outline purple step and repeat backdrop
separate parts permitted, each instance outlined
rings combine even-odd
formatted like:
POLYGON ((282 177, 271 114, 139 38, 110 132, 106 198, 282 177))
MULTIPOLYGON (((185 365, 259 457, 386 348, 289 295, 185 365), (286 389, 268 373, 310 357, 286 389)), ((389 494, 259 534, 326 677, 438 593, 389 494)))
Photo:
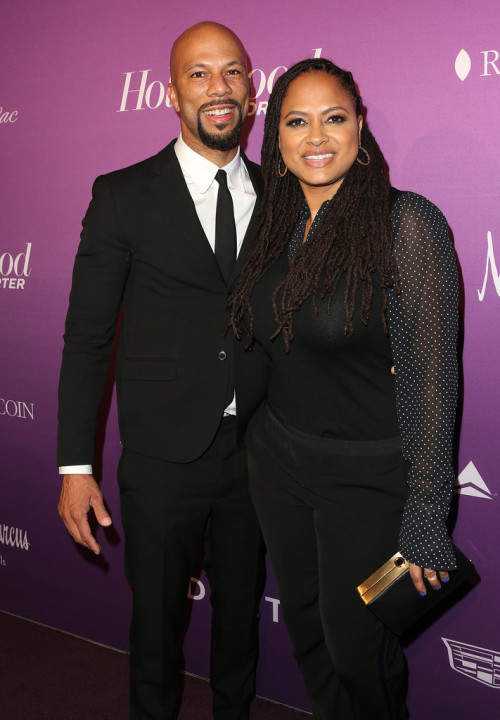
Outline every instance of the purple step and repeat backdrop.
MULTIPOLYGON (((0 609, 126 650, 131 597, 122 572, 123 535, 120 524, 115 470, 120 450, 112 392, 103 411, 101 476, 103 490, 115 522, 111 532, 97 531, 104 550, 101 560, 77 549, 55 513, 59 488, 55 454, 57 381, 72 263, 93 179, 101 173, 133 163, 160 150, 178 131, 178 119, 166 99, 171 43, 186 26, 208 18, 227 24, 241 37, 250 55, 254 95, 244 144, 249 156, 258 161, 268 95, 276 78, 297 59, 320 54, 353 71, 368 110, 367 120, 385 152, 394 186, 425 194, 445 212, 451 228, 462 273, 464 329, 463 357, 464 383, 454 536, 457 543, 474 560, 482 580, 475 589, 410 643, 407 650, 411 673, 409 705, 414 717, 494 720, 500 716, 500 638, 498 552, 500 538, 499 419, 500 206, 499 202, 500 16, 498 0, 457 3, 452 0, 389 0, 240 2, 217 0, 208 8, 158 0, 18 0, 2 7, 0 34, 0 134, 2 190, 0 196, 0 360, 0 609)), ((258 678, 258 694, 307 710, 308 706, 283 623, 275 583, 270 574, 261 609, 262 648, 258 678)), ((191 617, 185 645, 186 670, 208 676, 209 589, 204 575, 191 583, 191 617)))

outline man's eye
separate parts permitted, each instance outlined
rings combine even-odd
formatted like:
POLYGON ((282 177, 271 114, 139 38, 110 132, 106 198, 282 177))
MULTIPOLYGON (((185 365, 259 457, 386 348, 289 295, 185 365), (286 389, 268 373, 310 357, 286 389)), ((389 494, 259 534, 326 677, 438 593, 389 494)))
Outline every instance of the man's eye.
POLYGON ((203 71, 196 71, 190 76, 193 77, 203 77, 204 75, 203 71))
POLYGON ((227 71, 227 74, 232 75, 240 75, 242 71, 234 68, 227 71))

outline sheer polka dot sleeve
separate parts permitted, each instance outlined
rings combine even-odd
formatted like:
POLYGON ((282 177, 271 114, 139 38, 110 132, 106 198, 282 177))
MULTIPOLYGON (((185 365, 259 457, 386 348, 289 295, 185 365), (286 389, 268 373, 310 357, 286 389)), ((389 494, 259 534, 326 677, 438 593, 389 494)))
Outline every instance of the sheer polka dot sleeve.
POLYGON ((423 197, 410 192, 401 192, 390 209, 394 233, 394 251, 400 274, 401 293, 390 292, 387 314, 394 360, 398 420, 401 430, 403 454, 410 465, 408 479, 409 497, 405 507, 399 541, 399 551, 410 561, 421 566, 445 570, 456 568, 453 550, 446 526, 454 479, 452 456, 458 380, 457 349, 458 319, 458 275, 456 261, 446 221, 440 210, 423 197))

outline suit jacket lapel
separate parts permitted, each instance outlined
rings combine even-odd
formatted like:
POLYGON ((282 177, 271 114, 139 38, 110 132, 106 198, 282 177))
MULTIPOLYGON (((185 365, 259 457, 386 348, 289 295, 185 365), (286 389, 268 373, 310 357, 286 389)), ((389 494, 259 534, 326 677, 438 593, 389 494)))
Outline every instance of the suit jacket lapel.
MULTIPOLYGON (((181 235, 183 244, 192 258, 195 252, 198 260, 203 262, 207 273, 207 280, 224 282, 214 255, 197 214, 195 206, 186 184, 174 150, 175 139, 153 159, 150 174, 149 185, 153 194, 163 209, 169 226, 175 225, 174 235, 181 235)), ((242 268, 249 252, 253 245, 258 224, 261 198, 263 187, 263 180, 260 173, 256 171, 243 152, 242 156, 257 194, 255 206, 230 280, 229 287, 233 284, 242 268)), ((169 236, 174 228, 169 227, 169 236)))
POLYGON ((174 150, 175 140, 155 157, 150 175, 149 185, 155 197, 163 209, 169 226, 169 234, 182 235, 182 242, 190 256, 194 252, 198 258, 206 262, 208 266, 207 270, 219 277, 220 273, 215 257, 198 217, 194 203, 188 189, 174 150), (175 225, 175 229, 171 225, 175 225))

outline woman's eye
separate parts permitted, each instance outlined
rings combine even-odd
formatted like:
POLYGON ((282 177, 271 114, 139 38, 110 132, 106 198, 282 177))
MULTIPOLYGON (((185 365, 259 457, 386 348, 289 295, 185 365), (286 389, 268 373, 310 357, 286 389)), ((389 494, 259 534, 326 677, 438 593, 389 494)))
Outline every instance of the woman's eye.
POLYGON ((288 127, 297 127, 303 124, 304 124, 304 120, 301 118, 295 118, 288 121, 287 124, 288 127))
POLYGON ((327 122, 329 122, 333 124, 340 124, 344 122, 345 122, 346 118, 344 116, 340 115, 333 115, 329 117, 327 122))

